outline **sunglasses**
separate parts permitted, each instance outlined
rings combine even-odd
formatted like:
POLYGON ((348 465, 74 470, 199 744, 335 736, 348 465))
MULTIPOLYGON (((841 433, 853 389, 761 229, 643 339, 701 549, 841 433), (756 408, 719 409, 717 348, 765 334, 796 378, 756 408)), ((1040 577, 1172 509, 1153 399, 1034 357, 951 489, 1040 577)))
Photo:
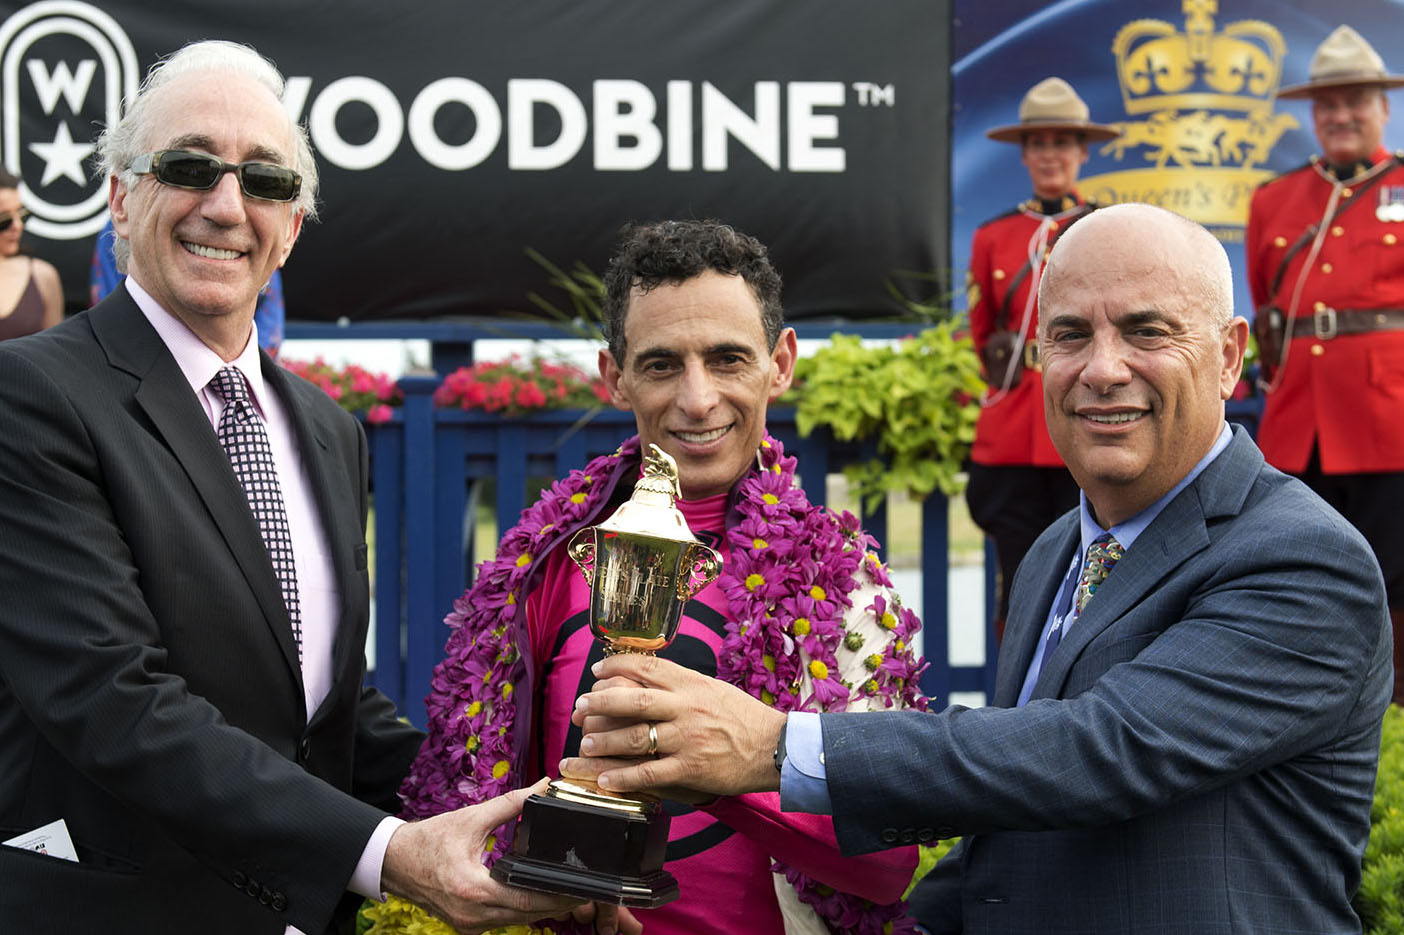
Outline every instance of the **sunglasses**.
POLYGON ((301 187, 301 175, 290 168, 259 162, 230 163, 208 154, 182 150, 164 150, 138 156, 131 164, 131 171, 137 174, 151 174, 161 183, 181 188, 203 191, 213 189, 225 173, 235 172, 242 192, 251 198, 277 202, 290 202, 298 197, 301 187))
POLYGON ((15 211, 5 213, 0 219, 0 233, 4 232, 10 229, 16 221, 22 222, 30 216, 31 212, 26 209, 20 209, 15 211))

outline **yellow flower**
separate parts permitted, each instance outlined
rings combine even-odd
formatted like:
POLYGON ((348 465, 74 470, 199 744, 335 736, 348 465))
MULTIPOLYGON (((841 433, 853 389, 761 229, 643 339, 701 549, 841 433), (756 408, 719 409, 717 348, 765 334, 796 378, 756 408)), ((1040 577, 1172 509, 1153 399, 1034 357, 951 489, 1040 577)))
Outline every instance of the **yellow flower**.
POLYGON ((492 771, 493 779, 501 779, 510 770, 510 765, 508 761, 504 759, 494 764, 492 771))
POLYGON ((759 537, 753 538, 753 548, 758 549, 764 549, 769 547, 768 542, 764 539, 759 537))
POLYGON ((775 702, 775 696, 767 689, 762 689, 761 700, 768 705, 773 705, 775 702))
POLYGON ((895 629, 897 623, 897 619, 894 614, 889 611, 884 611, 880 623, 886 629, 890 630, 895 629))
POLYGON ((540 530, 541 533, 544 533, 552 529, 557 524, 549 523, 542 526, 540 530))
POLYGON ((883 935, 891 935, 894 929, 893 922, 890 920, 885 922, 882 927, 883 935))
POLYGON ((490 852, 495 846, 496 842, 496 838, 495 834, 490 834, 485 841, 484 850, 485 853, 490 852))
POLYGON ((801 617, 797 617, 793 624, 793 633, 798 636, 808 635, 811 631, 811 623, 807 618, 801 617))
MULTIPOLYGON (((516 604, 515 590, 514 592, 509 592, 506 602, 507 606, 512 606, 516 604)), ((503 630, 505 633, 505 626, 503 630)))
POLYGON ((764 654, 762 658, 763 666, 769 671, 773 672, 775 669, 775 660, 772 654, 764 654))
POLYGON ((753 572, 745 579, 745 585, 749 591, 754 591, 763 584, 765 583, 765 579, 763 575, 759 573, 753 572))
POLYGON ((513 686, 510 682, 504 684, 501 689, 501 693, 504 700, 507 700, 511 695, 513 690, 513 686))
POLYGON ((812 660, 807 668, 814 679, 822 681, 828 677, 829 673, 827 665, 823 662, 819 660, 812 660))
POLYGON ((779 500, 774 494, 766 493, 761 498, 764 503, 771 505, 778 504, 779 500))
POLYGON ((810 588, 809 594, 815 601, 822 601, 826 599, 826 591, 820 586, 816 585, 810 588))
POLYGON ((524 567, 529 564, 532 560, 530 553, 524 552, 516 561, 516 566, 519 568, 524 567))
POLYGON ((582 503, 587 499, 587 495, 583 492, 578 492, 571 495, 570 500, 572 504, 578 505, 582 503))
POLYGON ((867 688, 869 692, 876 693, 880 687, 878 682, 871 678, 867 683, 867 688))
POLYGON ((883 659, 882 654, 875 653, 868 656, 865 660, 865 665, 871 670, 876 671, 882 663, 883 659))
POLYGON ((772 446, 767 439, 763 437, 761 440, 761 446, 768 449, 772 447, 772 446))
POLYGON ((482 707, 481 701, 474 701, 466 708, 466 716, 473 717, 481 713, 482 707))
POLYGON ((475 735, 469 737, 465 744, 465 750, 470 754, 476 752, 480 745, 480 739, 475 735))

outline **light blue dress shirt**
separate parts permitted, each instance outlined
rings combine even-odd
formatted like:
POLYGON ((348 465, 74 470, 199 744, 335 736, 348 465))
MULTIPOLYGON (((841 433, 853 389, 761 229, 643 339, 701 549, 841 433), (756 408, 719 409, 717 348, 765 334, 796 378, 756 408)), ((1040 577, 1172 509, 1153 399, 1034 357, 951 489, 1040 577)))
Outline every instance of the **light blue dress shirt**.
MULTIPOLYGON (((821 716, 813 712, 791 712, 787 717, 786 738, 786 755, 781 774, 781 810, 819 814, 832 814, 823 755, 821 716)), ((1080 497, 1081 534, 1079 548, 1070 558, 1068 568, 1080 567, 1092 541, 1104 533, 1110 533, 1127 552, 1135 540, 1170 502, 1187 486, 1224 450, 1232 439, 1232 431, 1225 422, 1213 446, 1185 477, 1154 503, 1123 523, 1104 529, 1092 518, 1085 495, 1080 497)), ((1071 621, 1059 620, 1071 605, 1067 577, 1051 605, 1017 703, 1020 707, 1027 702, 1043 666, 1043 654, 1049 632, 1056 625, 1070 625, 1071 621)))

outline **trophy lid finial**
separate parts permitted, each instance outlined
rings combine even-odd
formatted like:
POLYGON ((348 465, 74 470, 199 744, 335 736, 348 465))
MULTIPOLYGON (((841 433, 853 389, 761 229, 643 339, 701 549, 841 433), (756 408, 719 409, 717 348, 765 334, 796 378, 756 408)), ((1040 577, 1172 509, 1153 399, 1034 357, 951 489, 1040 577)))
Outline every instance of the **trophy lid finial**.
POLYGON ((599 524, 599 528, 611 531, 650 535, 659 538, 690 541, 696 541, 680 511, 675 507, 675 500, 682 498, 676 460, 655 444, 650 444, 644 458, 642 475, 637 482, 629 500, 622 504, 609 519, 599 524))

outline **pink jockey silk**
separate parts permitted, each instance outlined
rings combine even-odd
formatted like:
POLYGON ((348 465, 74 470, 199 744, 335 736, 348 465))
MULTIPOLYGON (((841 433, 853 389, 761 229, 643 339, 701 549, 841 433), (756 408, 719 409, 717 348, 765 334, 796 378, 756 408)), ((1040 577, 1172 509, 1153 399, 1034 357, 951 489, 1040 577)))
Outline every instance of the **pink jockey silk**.
MULTIPOLYGON (((723 799, 701 811, 673 805, 667 870, 679 880, 681 898, 655 910, 636 911, 648 935, 694 935, 701 932, 783 935, 784 929, 770 870, 771 855, 833 887, 886 904, 900 897, 916 865, 915 848, 904 848, 856 858, 840 857, 829 817, 779 811, 779 793, 763 793, 723 799)), ((541 694, 532 731, 532 752, 523 784, 558 774, 557 765, 569 746, 571 756, 578 752, 579 732, 569 721, 575 698, 593 684, 588 665, 603 655, 588 627, 589 588, 562 547, 549 554, 539 582, 526 601, 526 618, 541 694)), ((715 676, 716 655, 725 635, 726 597, 715 581, 688 603, 675 641, 658 655, 715 676)), ((697 538, 714 547, 722 540, 727 494, 678 504, 697 538)))

